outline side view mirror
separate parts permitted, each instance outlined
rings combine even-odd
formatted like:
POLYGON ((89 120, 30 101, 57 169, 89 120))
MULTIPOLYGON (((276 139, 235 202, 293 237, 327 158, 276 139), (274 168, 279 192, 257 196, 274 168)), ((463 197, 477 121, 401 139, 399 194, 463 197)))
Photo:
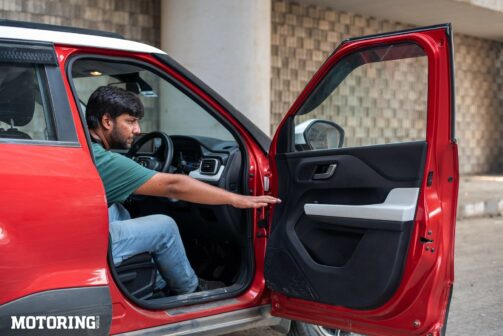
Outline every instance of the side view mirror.
POLYGON ((295 126, 295 146, 298 151, 309 150, 334 149, 342 147, 344 142, 344 131, 342 127, 334 122, 325 120, 315 119, 311 119, 295 126))

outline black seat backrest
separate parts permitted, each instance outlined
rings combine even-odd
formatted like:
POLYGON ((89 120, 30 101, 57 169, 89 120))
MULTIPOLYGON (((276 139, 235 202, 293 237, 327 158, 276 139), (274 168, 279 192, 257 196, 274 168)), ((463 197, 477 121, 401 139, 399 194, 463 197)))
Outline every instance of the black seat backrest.
POLYGON ((29 135, 16 129, 15 126, 26 126, 33 118, 35 107, 35 98, 36 94, 35 81, 35 72, 33 68, 28 68, 24 69, 10 65, 2 64, 0 67, 0 72, 2 72, 0 86, 0 120, 11 127, 6 130, 0 128, 0 137, 6 138, 25 139, 31 139, 29 135))
POLYGON ((29 140, 32 138, 26 133, 22 132, 15 128, 10 128, 6 130, 0 128, 0 138, 20 139, 24 139, 29 140))

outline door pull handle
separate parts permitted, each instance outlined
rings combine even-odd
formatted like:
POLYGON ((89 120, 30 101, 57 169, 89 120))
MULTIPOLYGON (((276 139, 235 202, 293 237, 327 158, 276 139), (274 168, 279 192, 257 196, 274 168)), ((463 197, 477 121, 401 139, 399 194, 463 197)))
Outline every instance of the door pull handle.
POLYGON ((333 176, 334 173, 337 166, 337 164, 335 163, 328 165, 328 166, 325 172, 321 173, 317 173, 313 175, 312 179, 315 180, 320 180, 327 179, 333 176))

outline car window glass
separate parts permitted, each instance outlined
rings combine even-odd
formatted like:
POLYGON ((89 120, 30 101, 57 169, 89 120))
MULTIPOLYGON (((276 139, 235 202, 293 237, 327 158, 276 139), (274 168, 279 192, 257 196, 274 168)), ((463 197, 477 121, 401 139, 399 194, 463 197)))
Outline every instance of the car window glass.
POLYGON ((294 118, 296 150, 311 150, 344 147, 352 147, 421 140, 425 140, 426 134, 427 100, 428 82, 428 64, 426 55, 420 47, 412 43, 381 46, 358 51, 346 56, 335 65, 312 93, 294 118))
POLYGON ((195 101, 175 86, 157 74, 143 67, 130 63, 81 59, 75 62, 72 68, 73 81, 82 107, 84 111, 89 97, 97 87, 105 85, 116 86, 137 93, 145 108, 145 114, 141 122, 142 133, 147 133, 153 131, 162 131, 170 135, 203 136, 217 139, 235 141, 234 137, 222 124, 195 101))
POLYGON ((54 130, 52 109, 47 94, 47 83, 42 66, 36 65, 26 65, 0 64, 0 140, 4 139, 29 140, 56 140, 56 135, 54 130))

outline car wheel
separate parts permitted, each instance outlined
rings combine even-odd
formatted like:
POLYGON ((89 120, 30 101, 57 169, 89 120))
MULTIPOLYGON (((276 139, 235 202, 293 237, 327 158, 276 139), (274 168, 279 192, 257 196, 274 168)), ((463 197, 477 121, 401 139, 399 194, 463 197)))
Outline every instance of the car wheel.
POLYGON ((309 324, 297 321, 293 321, 290 331, 287 336, 354 336, 359 335, 349 332, 338 329, 334 329, 323 327, 319 325, 309 324))

